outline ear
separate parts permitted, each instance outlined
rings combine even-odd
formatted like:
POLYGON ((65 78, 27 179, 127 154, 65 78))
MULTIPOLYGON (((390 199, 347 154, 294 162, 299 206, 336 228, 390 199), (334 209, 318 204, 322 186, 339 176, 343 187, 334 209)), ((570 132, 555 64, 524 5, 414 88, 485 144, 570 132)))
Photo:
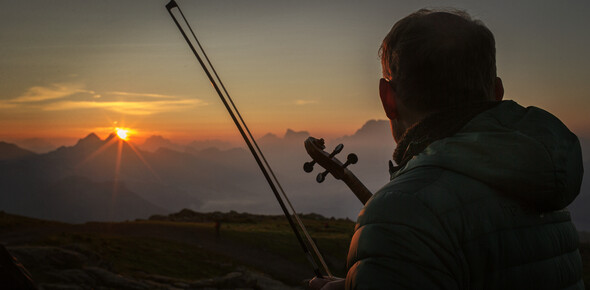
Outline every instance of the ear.
POLYGON ((393 87, 388 81, 381 77, 379 85, 379 93, 383 107, 388 118, 392 120, 396 119, 398 116, 396 100, 396 93, 393 87))
POLYGON ((501 78, 497 77, 496 76, 495 83, 495 87, 494 91, 495 93, 495 99, 496 101, 500 101, 503 99, 504 93, 504 89, 503 84, 501 78))

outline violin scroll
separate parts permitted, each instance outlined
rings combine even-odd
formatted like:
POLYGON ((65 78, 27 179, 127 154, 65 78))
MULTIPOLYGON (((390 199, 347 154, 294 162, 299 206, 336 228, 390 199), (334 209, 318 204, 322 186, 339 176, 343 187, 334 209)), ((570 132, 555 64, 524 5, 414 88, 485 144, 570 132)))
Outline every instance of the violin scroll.
POLYGON ((326 170, 316 176, 316 181, 321 184, 325 179, 328 173, 331 173, 336 179, 343 180, 364 205, 372 195, 368 189, 363 185, 353 173, 346 168, 349 164, 356 164, 358 161, 358 156, 353 153, 349 154, 345 163, 343 163, 335 157, 339 153, 343 150, 343 144, 339 144, 330 154, 324 151, 325 147, 325 141, 322 139, 317 139, 313 137, 309 137, 304 143, 307 152, 313 160, 305 163, 303 167, 304 171, 310 173, 316 163, 323 167, 326 170))

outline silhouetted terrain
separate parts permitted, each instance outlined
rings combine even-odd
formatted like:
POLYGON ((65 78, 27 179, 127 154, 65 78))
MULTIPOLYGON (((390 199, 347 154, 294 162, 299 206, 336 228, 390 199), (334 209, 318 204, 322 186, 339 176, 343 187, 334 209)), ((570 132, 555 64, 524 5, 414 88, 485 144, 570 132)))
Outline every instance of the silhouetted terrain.
POLYGON ((6 160, 23 159, 29 157, 31 157, 36 155, 38 155, 33 152, 19 147, 17 145, 4 142, 0 142, 0 160, 6 160))
MULTIPOLYGON (((153 216, 148 220, 140 220, 131 222, 70 224, 34 219, 0 212, 0 242, 27 267, 35 281, 48 289, 75 289, 70 287, 81 287, 85 289, 166 289, 298 289, 301 280, 313 276, 309 263, 304 258, 284 217, 232 212, 224 213, 220 212, 202 213, 185 209, 174 214, 153 216), (215 231, 215 221, 221 221, 219 235, 215 231)), ((345 259, 354 225, 353 221, 328 218, 315 214, 300 216, 320 249, 332 272, 341 277, 345 275, 345 259)), ((586 285, 590 285, 590 233, 581 232, 581 251, 584 267, 584 278, 586 285)))
MULTIPOLYGON (((250 153, 245 148, 231 148, 227 142, 215 141, 197 141, 184 145, 177 144, 161 136, 154 136, 139 146, 120 141, 112 135, 104 141, 94 134, 90 134, 75 145, 40 154, 0 141, 0 210, 40 218, 70 222, 101 221, 117 221, 147 217, 153 214, 165 214, 188 208, 197 211, 228 211, 233 210, 263 214, 279 214, 280 208, 250 153)), ((310 175, 302 170, 303 164, 310 159, 304 149, 303 142, 310 134, 287 130, 284 136, 268 134, 258 139, 258 143, 296 209, 301 213, 314 212, 329 216, 356 218, 362 205, 345 185, 329 175, 323 183, 318 184, 314 177, 323 170, 318 164, 310 175)), ((344 161, 347 154, 353 152, 359 156, 359 162, 349 167, 373 193, 389 180, 387 163, 394 149, 388 122, 371 120, 352 135, 326 141, 326 151, 330 152, 339 142, 344 144, 344 151, 336 157, 344 161)), ((574 221, 579 230, 590 230, 590 196, 590 181, 586 178, 583 182, 580 196, 570 207, 574 221)), ((587 150, 586 141, 582 138, 582 148, 587 150)), ((590 159, 583 164, 589 169, 590 159)))
MULTIPOLYGON (((60 148, 44 154, 37 154, 6 143, 0 145, 0 209, 12 213, 47 219, 71 222, 98 221, 116 221, 146 217, 152 214, 173 212, 185 208, 202 211, 222 211, 235 210, 266 214, 280 213, 277 202, 249 152, 242 148, 235 148, 224 150, 214 147, 199 149, 193 144, 181 152, 175 144, 160 137, 154 137, 150 144, 170 145, 174 148, 160 147, 151 152, 143 150, 112 135, 103 141, 94 134, 90 134, 73 146, 60 148)), ((341 217, 354 217, 362 205, 342 183, 330 177, 322 184, 316 184, 315 175, 324 170, 318 166, 312 175, 302 171, 302 164, 310 159, 304 149, 303 141, 310 135, 306 132, 295 132, 289 129, 284 137, 269 134, 259 139, 259 143, 273 169, 297 209, 302 212, 320 212, 327 215, 341 217)), ((347 143, 343 155, 356 150, 360 158, 359 165, 350 166, 373 191, 387 181, 387 162, 393 146, 389 136, 387 123, 383 121, 369 121, 356 135, 345 137, 347 143), (385 136, 387 142, 370 142, 372 136, 385 136), (363 150, 363 144, 371 144, 370 150, 363 150)), ((328 143, 328 151, 337 145, 328 143)), ((214 142, 198 146, 218 144, 214 142)))
MULTIPOLYGON (((304 257, 284 217, 280 216, 267 216, 233 212, 199 213, 186 209, 177 213, 134 222, 69 224, 33 219, 0 212, 0 241, 31 273, 34 280, 47 289, 106 289, 190 289, 295 289, 303 279, 313 277, 313 271, 304 257), (216 235, 213 221, 221 221, 220 230, 216 235)), ((343 276, 347 249, 354 225, 351 221, 325 218, 319 215, 306 215, 301 217, 320 248, 330 268, 335 274, 343 276)))

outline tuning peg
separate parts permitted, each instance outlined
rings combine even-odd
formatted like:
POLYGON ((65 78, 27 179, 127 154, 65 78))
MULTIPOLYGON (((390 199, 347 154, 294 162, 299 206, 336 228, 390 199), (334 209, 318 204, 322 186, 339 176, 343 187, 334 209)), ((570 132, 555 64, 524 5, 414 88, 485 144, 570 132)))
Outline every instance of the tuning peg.
POLYGON ((358 156, 356 154, 352 153, 350 153, 347 157, 347 161, 343 164, 343 168, 344 168, 351 164, 356 164, 358 161, 358 156))
MULTIPOLYGON (((342 168, 346 168, 348 165, 352 164, 356 164, 358 161, 358 157, 356 154, 352 153, 350 153, 347 157, 347 161, 343 164, 342 168)), ((316 180, 318 183, 322 183, 325 179, 326 175, 329 173, 327 170, 323 172, 318 174, 316 178, 316 180)), ((342 150, 342 148, 338 149, 341 150, 342 150)))
POLYGON ((309 173, 313 171, 313 166, 314 166, 316 162, 315 161, 311 161, 309 162, 305 162, 303 168, 305 172, 309 173))
MULTIPOLYGON (((309 173, 313 171, 313 167, 316 163, 316 161, 311 161, 309 162, 305 162, 303 168, 305 172, 309 173)), ((333 152, 329 154, 328 158, 333 158, 336 154, 340 153, 343 149, 343 144, 338 144, 340 145, 337 145, 333 152)), ((322 147, 323 145, 324 139, 319 139, 319 142, 320 140, 322 147)))
POLYGON ((330 153, 329 158, 331 158, 335 156, 336 154, 340 153, 343 149, 343 144, 338 144, 331 154, 330 153))
POLYGON ((329 173, 327 170, 323 172, 318 174, 316 178, 316 180, 318 183, 322 183, 325 179, 325 176, 329 173))

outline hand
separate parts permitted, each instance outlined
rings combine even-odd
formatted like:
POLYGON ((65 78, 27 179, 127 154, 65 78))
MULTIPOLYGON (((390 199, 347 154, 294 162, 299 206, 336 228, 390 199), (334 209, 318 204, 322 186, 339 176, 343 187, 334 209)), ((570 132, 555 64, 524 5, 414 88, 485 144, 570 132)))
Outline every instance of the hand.
POLYGON ((315 290, 341 290, 345 289, 345 279, 333 277, 331 278, 325 277, 327 278, 322 278, 314 277, 308 284, 308 289, 315 290))

